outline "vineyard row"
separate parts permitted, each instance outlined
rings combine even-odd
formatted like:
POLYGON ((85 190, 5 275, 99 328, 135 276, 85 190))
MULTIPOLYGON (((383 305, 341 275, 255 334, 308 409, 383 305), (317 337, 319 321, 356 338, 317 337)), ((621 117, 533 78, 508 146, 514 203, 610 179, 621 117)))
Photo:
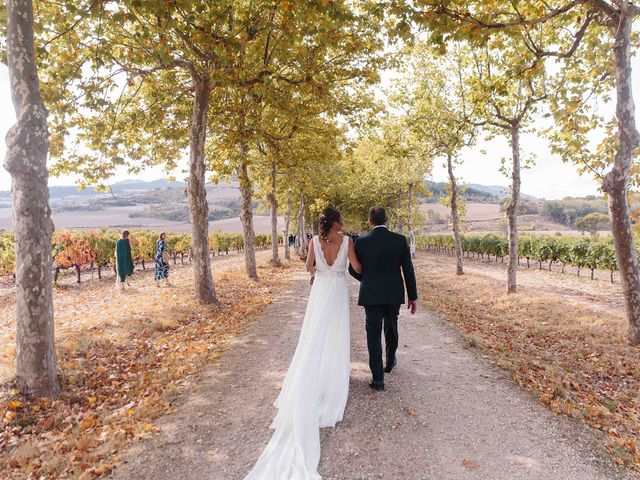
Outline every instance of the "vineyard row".
MULTIPOLYGON (((595 270, 609 271, 612 283, 615 273, 618 269, 612 237, 591 236, 587 237, 535 236, 521 236, 519 240, 518 251, 519 260, 526 261, 528 268, 531 261, 537 262, 541 270, 544 262, 548 264, 549 271, 554 263, 561 265, 563 274, 566 266, 576 267, 579 276, 581 269, 589 269, 593 280, 595 270)), ((506 236, 492 234, 461 236, 462 250, 467 256, 483 259, 503 260, 509 254, 508 241, 506 236)), ((416 240, 417 249, 451 253, 455 253, 454 235, 446 235, 419 235, 416 240)))
MULTIPOLYGON (((120 230, 101 229, 92 231, 70 230, 55 231, 52 241, 52 252, 54 267, 54 277, 56 281, 61 270, 75 269, 79 283, 82 269, 97 267, 99 279, 103 269, 114 265, 114 255, 116 242, 120 237, 120 230)), ((147 230, 131 231, 130 240, 133 260, 145 270, 147 261, 155 261, 156 243, 159 237, 159 232, 147 230)), ((209 234, 209 250, 213 256, 243 251, 244 242, 241 234, 216 232, 209 234)), ((13 233, 9 231, 0 231, 0 276, 15 275, 15 247, 13 233)), ((166 249, 176 264, 179 257, 182 264, 185 258, 189 258, 191 246, 191 236, 187 233, 166 233, 166 249)), ((271 244, 271 235, 255 234, 255 248, 264 248, 271 244)), ((283 242, 280 235, 279 242, 283 242)))

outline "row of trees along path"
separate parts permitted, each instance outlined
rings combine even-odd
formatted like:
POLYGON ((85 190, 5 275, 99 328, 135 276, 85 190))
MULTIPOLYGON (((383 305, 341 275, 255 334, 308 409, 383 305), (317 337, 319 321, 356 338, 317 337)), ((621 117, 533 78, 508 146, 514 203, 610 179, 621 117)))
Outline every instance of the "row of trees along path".
MULTIPOLYGON (((602 177, 602 189, 608 194, 613 236, 628 313, 630 342, 640 345, 640 270, 633 242, 627 192, 634 179, 632 165, 639 144, 631 86, 632 25, 640 10, 635 2, 580 0, 519 4, 508 1, 395 2, 391 5, 347 2, 187 2, 85 2, 38 3, 34 12, 31 0, 7 1, 6 56, 18 122, 9 135, 5 166, 12 175, 16 238, 17 328, 17 382, 25 394, 55 395, 57 391, 51 288, 51 223, 47 189, 47 153, 54 160, 50 172, 80 175, 83 184, 103 185, 123 165, 136 172, 157 164, 171 171, 184 153, 189 157, 187 192, 192 230, 191 252, 197 299, 204 304, 217 304, 207 247, 208 215, 205 180, 234 177, 240 182, 246 274, 257 281, 253 243, 253 205, 256 199, 267 200, 272 217, 273 262, 278 264, 276 215, 283 204, 287 234, 295 211, 298 237, 304 239, 312 219, 327 204, 338 206, 352 225, 362 225, 367 207, 375 202, 389 208, 399 229, 413 237, 416 195, 423 190, 423 177, 437 157, 448 160, 454 236, 459 237, 459 221, 463 208, 453 169, 462 147, 473 145, 477 135, 504 135, 511 143, 512 157, 504 167, 512 182, 508 209, 510 251, 518 248, 517 218, 522 157, 519 139, 522 131, 533 127, 533 115, 546 112, 553 121, 547 132, 553 152, 602 177), (398 108, 386 113, 370 90, 384 68, 398 64, 407 71, 407 81, 398 83, 388 100, 398 108), (615 94, 615 117, 608 117, 594 109, 613 90, 615 94), (355 143, 348 137, 344 120, 362 130, 355 143), (603 140, 595 147, 588 136, 591 131, 604 131, 603 140)), ((507 291, 516 292, 517 256, 510 255, 507 291)), ((463 272, 460 247, 457 270, 463 272)))

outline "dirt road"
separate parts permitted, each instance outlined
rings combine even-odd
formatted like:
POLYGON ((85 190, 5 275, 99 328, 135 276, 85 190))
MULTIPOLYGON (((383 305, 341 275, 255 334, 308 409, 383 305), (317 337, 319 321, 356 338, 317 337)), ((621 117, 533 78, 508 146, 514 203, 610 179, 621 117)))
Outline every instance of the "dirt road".
MULTIPOLYGON (((350 394, 344 421, 336 427, 322 431, 322 458, 319 470, 324 479, 368 479, 410 480, 431 479, 573 479, 577 480, 635 478, 615 469, 599 447, 593 433, 581 425, 553 414, 519 388, 473 349, 467 349, 462 338, 444 321, 424 311, 414 316, 402 312, 397 369, 386 378, 386 392, 374 392, 367 385, 369 379, 363 313, 355 304, 356 284, 352 282, 352 368, 350 394)), ((269 425, 275 413, 272 403, 276 396, 296 345, 309 287, 301 272, 275 303, 238 338, 229 342, 221 360, 193 382, 193 392, 176 404, 177 412, 159 421, 162 433, 138 445, 123 458, 124 462, 111 474, 113 479, 194 480, 223 480, 242 479, 252 466, 270 437, 269 425)))

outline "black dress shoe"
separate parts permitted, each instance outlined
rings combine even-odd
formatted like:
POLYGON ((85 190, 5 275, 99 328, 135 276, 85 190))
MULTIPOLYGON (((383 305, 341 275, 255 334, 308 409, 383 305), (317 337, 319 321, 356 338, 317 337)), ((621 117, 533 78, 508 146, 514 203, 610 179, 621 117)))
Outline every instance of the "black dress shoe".
POLYGON ((369 384, 370 388, 371 388, 378 391, 384 391, 384 384, 382 384, 374 383, 372 380, 369 384))
POLYGON ((397 359, 396 361, 395 357, 391 363, 387 362, 387 364, 384 369, 384 372, 387 373, 391 373, 391 372, 396 365, 397 363, 397 359))

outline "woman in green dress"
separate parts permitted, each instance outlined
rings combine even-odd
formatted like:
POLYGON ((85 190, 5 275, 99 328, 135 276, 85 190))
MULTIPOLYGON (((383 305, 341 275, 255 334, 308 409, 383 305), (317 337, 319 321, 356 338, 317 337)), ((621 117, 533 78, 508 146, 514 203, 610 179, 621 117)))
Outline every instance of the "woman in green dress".
POLYGON ((124 290, 124 284, 126 277, 130 277, 132 275, 134 267, 131 252, 131 248, 129 240, 129 231, 126 230, 122 232, 122 238, 117 241, 115 250, 116 270, 116 285, 118 285, 121 290, 124 290))

